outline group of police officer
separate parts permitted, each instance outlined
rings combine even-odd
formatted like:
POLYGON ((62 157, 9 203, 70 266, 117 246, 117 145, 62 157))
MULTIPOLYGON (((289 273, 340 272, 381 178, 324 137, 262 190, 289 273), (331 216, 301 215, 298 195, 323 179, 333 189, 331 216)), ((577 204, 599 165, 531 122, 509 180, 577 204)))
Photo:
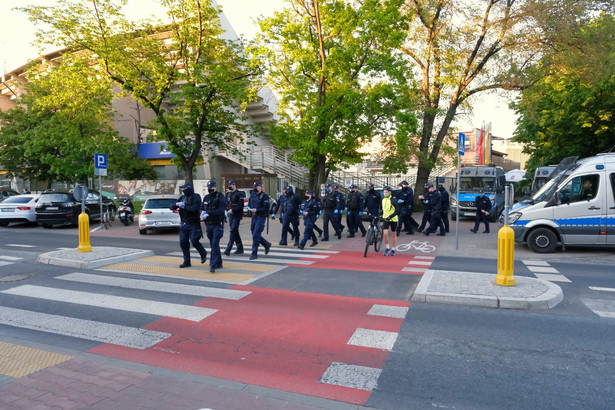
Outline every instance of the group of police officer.
MULTIPOLYGON (((326 241, 330 240, 329 224, 339 240, 345 227, 342 223, 342 217, 345 212, 349 239, 360 231, 364 237, 367 229, 363 226, 362 217, 365 212, 372 218, 382 214, 382 197, 372 183, 364 197, 356 185, 352 185, 346 198, 339 190, 339 185, 325 184, 325 193, 322 202, 312 190, 307 190, 303 201, 291 186, 286 186, 277 204, 270 210, 270 197, 263 191, 261 182, 256 181, 247 205, 251 215, 252 246, 250 260, 258 259, 258 247, 263 246, 265 254, 269 253, 272 244, 262 236, 270 212, 274 220, 279 210, 282 229, 279 245, 287 245, 289 233, 296 247, 303 249, 311 239, 311 246, 316 246, 318 242, 315 231, 326 241), (316 227, 316 220, 323 215, 323 229, 316 227), (304 221, 304 229, 302 237, 299 226, 301 215, 304 221)), ((224 231, 224 222, 228 219, 230 234, 224 254, 229 256, 234 245, 236 254, 244 254, 244 248, 238 228, 243 217, 245 193, 237 189, 236 180, 228 181, 226 195, 219 192, 215 181, 211 180, 207 184, 207 195, 202 199, 189 182, 179 187, 183 195, 169 209, 179 211, 181 222, 179 240, 184 262, 178 267, 183 268, 191 266, 190 242, 199 253, 203 264, 207 261, 207 252, 199 241, 203 236, 200 220, 205 223, 207 237, 211 244, 210 272, 223 268, 220 244, 224 231)), ((449 230, 448 214, 449 206, 449 195, 441 184, 436 191, 433 185, 426 183, 424 195, 419 196, 425 207, 421 226, 412 218, 414 193, 405 179, 401 184, 393 202, 398 220, 395 234, 400 235, 402 228, 409 234, 414 234, 415 230, 422 231, 429 222, 425 235, 435 232, 440 227, 439 235, 444 236, 449 230)), ((393 191, 389 186, 383 190, 393 191)))

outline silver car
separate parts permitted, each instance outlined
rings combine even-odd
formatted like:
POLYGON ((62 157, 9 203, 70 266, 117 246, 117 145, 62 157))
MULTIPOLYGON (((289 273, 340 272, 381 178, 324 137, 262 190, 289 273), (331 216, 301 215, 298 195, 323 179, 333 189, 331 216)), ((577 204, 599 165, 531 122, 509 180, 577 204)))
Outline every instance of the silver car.
POLYGON ((23 195, 18 195, 9 197, 0 203, 0 226, 6 226, 12 222, 19 222, 36 223, 35 207, 40 194, 25 194, 23 195))
POLYGON ((173 195, 156 195, 148 198, 144 204, 139 216, 139 233, 145 235, 148 230, 169 229, 175 229, 179 230, 180 226, 180 219, 179 212, 170 210, 170 206, 177 201, 178 197, 173 195))

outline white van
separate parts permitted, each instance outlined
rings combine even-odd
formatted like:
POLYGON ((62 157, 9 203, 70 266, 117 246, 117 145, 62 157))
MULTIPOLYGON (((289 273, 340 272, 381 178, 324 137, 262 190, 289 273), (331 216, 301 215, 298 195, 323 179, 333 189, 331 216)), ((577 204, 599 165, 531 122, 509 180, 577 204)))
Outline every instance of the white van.
POLYGON ((615 154, 602 154, 597 156, 579 160, 575 157, 565 158, 553 172, 552 177, 543 187, 530 198, 522 200, 511 208, 509 215, 509 225, 515 233, 515 241, 526 242, 533 251, 539 253, 554 252, 559 242, 564 250, 566 245, 601 246, 615 246, 615 154))

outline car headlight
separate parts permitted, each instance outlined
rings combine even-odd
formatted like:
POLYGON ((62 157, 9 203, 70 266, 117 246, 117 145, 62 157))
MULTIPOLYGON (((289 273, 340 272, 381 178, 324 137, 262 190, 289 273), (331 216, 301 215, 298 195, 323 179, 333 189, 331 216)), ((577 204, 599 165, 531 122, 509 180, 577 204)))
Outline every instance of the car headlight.
POLYGON ((450 205, 453 206, 457 206, 457 199, 453 197, 451 197, 450 200, 450 205))
POLYGON ((522 215, 522 213, 518 212, 512 212, 514 213, 510 213, 508 217, 509 219, 509 224, 512 224, 519 220, 522 215))

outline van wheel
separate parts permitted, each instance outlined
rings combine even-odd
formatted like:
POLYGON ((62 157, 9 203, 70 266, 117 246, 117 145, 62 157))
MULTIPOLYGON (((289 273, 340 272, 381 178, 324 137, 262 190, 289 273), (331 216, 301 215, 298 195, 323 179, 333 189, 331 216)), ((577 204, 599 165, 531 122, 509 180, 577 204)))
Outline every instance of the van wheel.
POLYGON ((537 253, 551 253, 556 250, 557 244, 557 239, 555 233, 549 229, 545 228, 537 228, 530 232, 527 239, 527 244, 531 250, 537 253))
POLYGON ((451 219, 452 221, 456 221, 456 212, 451 212, 451 219))
POLYGON ((147 234, 147 230, 146 229, 142 229, 142 231, 140 228, 139 232, 141 235, 145 235, 147 234))

